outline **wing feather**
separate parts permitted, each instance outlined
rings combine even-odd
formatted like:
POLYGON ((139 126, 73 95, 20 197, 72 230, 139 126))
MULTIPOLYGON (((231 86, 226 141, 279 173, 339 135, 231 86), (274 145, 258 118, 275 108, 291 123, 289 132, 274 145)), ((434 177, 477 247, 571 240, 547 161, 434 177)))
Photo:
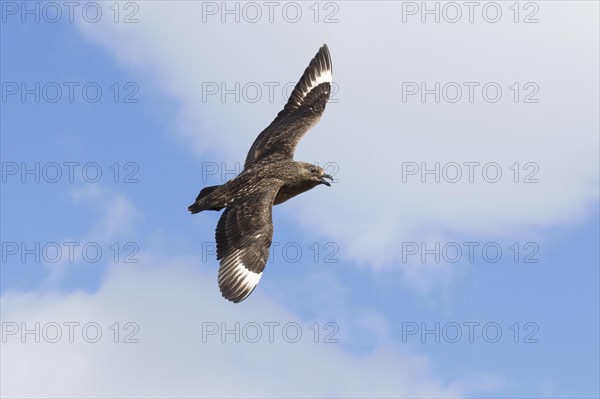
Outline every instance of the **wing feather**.
POLYGON ((247 168, 267 158, 271 161, 286 159, 292 159, 296 146, 304 134, 319 121, 330 95, 332 79, 332 66, 331 57, 327 45, 323 45, 312 60, 293 90, 287 103, 270 125, 260 133, 249 150, 244 167, 247 168))
POLYGON ((277 180, 264 184, 261 190, 248 196, 226 208, 219 221, 216 228, 217 258, 221 261, 218 275, 218 282, 222 295, 227 299, 234 302, 239 302, 245 299, 254 289, 259 281, 267 261, 273 233, 272 214, 272 208, 275 197, 282 183, 277 180))

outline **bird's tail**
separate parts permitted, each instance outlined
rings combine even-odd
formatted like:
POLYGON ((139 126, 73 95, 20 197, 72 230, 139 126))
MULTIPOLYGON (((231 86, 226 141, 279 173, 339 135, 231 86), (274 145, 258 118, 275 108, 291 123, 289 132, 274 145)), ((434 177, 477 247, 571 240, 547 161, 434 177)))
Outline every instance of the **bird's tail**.
POLYGON ((206 187, 200 191, 194 203, 187 208, 193 214, 198 213, 204 210, 214 210, 218 211, 224 208, 221 206, 215 206, 209 203, 206 203, 205 198, 215 190, 220 187, 220 185, 215 185, 217 186, 212 186, 206 187))

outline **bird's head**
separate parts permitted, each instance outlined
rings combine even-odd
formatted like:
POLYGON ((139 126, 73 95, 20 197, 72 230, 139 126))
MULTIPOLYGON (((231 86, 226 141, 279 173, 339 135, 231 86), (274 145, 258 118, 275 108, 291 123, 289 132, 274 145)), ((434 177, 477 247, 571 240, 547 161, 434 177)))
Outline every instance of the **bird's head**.
POLYGON ((331 187, 331 182, 333 181, 333 177, 326 173, 324 169, 316 165, 311 164, 302 162, 300 163, 301 167, 301 173, 303 180, 312 182, 316 185, 320 184, 324 184, 331 187), (329 179, 330 181, 326 180, 329 179))

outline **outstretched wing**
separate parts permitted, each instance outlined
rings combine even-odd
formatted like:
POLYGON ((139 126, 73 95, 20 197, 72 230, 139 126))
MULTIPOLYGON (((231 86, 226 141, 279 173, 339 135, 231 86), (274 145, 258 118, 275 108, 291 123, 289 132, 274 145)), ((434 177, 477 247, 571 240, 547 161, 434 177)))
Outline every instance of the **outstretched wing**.
POLYGON ((249 150, 244 167, 247 168, 263 159, 268 158, 273 160, 286 159, 292 159, 297 144, 306 132, 319 121, 330 95, 332 78, 332 64, 330 55, 327 45, 323 45, 307 67, 292 93, 286 105, 269 126, 260 133, 249 150))
POLYGON ((259 191, 248 196, 226 208, 217 225, 216 231, 217 257, 220 261, 220 266, 218 276, 218 282, 222 295, 227 299, 234 302, 239 302, 245 299, 251 293, 258 283, 268 258, 273 233, 272 214, 272 208, 275 197, 282 184, 278 179, 267 184, 259 191))

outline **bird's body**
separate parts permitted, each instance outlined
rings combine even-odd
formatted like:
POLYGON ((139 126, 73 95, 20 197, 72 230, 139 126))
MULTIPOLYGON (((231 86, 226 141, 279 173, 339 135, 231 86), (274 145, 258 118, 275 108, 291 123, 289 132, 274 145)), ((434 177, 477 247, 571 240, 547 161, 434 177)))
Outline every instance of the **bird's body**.
POLYGON ((294 149, 301 138, 319 119, 329 98, 331 79, 331 61, 328 49, 325 44, 313 59, 294 89, 285 107, 268 127, 259 134, 248 153, 243 171, 239 175, 222 185, 207 187, 201 190, 194 203, 187 209, 194 214, 206 210, 225 210, 218 223, 216 231, 217 257, 220 261, 219 286, 224 297, 234 302, 239 302, 245 299, 257 285, 267 260, 273 233, 271 212, 272 206, 282 203, 320 184, 331 185, 326 179, 332 179, 319 166, 293 160, 294 149))
POLYGON ((327 182, 305 179, 302 173, 307 168, 314 167, 316 171, 320 171, 316 166, 302 162, 287 160, 283 160, 275 162, 265 162, 244 170, 239 175, 222 185, 207 187, 209 191, 201 192, 189 210, 194 214, 204 210, 219 210, 238 201, 253 192, 261 191, 273 184, 281 184, 274 200, 274 205, 280 204, 295 196, 311 189, 320 184, 330 184, 327 182))

